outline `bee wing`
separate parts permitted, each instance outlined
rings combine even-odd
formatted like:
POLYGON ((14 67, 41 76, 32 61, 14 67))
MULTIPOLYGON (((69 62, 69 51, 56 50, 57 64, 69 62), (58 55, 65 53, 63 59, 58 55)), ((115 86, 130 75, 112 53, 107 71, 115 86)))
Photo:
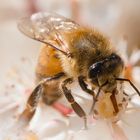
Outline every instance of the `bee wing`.
POLYGON ((72 30, 76 30, 79 26, 78 24, 73 21, 58 14, 54 13, 51 13, 46 12, 42 13, 38 13, 34 14, 30 17, 26 17, 21 19, 18 24, 18 27, 20 31, 31 38, 32 38, 39 41, 49 45, 50 46, 62 52, 67 55, 69 52, 68 53, 68 48, 65 43, 62 36, 62 33, 67 32, 71 32, 72 30))

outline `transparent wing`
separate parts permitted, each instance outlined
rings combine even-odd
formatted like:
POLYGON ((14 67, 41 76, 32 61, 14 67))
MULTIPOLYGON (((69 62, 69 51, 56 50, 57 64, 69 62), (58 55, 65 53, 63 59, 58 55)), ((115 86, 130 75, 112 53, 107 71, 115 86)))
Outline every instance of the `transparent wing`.
POLYGON ((62 34, 65 32, 70 32, 77 29, 79 27, 81 27, 78 24, 73 21, 58 14, 54 13, 49 13, 45 12, 43 13, 38 13, 34 14, 30 17, 26 17, 21 19, 18 24, 18 26, 19 30, 29 37, 47 44, 56 49, 66 54, 69 53, 64 40, 63 39, 62 34))

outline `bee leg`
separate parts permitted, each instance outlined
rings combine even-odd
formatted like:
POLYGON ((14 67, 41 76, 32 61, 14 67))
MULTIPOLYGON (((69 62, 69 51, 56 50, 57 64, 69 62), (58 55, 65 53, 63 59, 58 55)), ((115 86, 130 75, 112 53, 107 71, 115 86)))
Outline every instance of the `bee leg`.
POLYGON ((28 122, 30 121, 34 114, 36 110, 36 109, 41 97, 42 97, 42 93, 43 95, 45 85, 50 81, 57 79, 65 75, 64 73, 61 73, 57 74, 51 77, 45 78, 41 81, 40 82, 35 88, 31 94, 27 102, 26 108, 25 109, 22 114, 21 113, 20 119, 23 119, 27 121, 28 122))
POLYGON ((64 80, 61 86, 62 86, 62 89, 65 96, 68 101, 71 105, 76 114, 80 117, 84 119, 84 128, 87 129, 87 121, 86 114, 79 104, 77 103, 71 93, 71 89, 70 91, 66 86, 69 82, 69 84, 72 83, 72 79, 71 78, 67 78, 69 79, 64 80))
POLYGON ((105 82, 104 84, 100 86, 97 93, 95 97, 95 100, 93 100, 93 103, 89 114, 91 115, 93 113, 95 105, 98 100, 98 98, 100 94, 100 92, 103 86, 104 86, 109 82, 105 82))
POLYGON ((101 90, 101 88, 100 86, 94 100, 93 101, 92 107, 91 107, 89 115, 90 114, 91 115, 93 113, 95 105, 98 100, 99 95, 101 90))
POLYGON ((36 110, 37 105, 41 96, 43 91, 43 87, 42 84, 40 84, 37 86, 36 87, 31 94, 27 102, 25 110, 24 110, 20 116, 20 118, 18 118, 26 121, 29 122, 33 116, 36 110))
POLYGON ((137 93, 140 97, 140 92, 132 82, 128 79, 120 78, 116 78, 116 80, 120 81, 124 81, 129 82, 129 83, 137 93))
POLYGON ((112 104, 114 108, 115 113, 116 115, 119 111, 118 105, 117 102, 115 95, 116 90, 114 90, 111 95, 110 97, 112 104))
POLYGON ((88 89, 88 87, 86 86, 89 86, 85 83, 84 78, 83 76, 79 76, 78 79, 79 84, 83 91, 84 91, 93 96, 93 101, 95 98, 95 94, 93 90, 88 89))
MULTIPOLYGON (((85 82, 84 79, 84 77, 83 76, 79 76, 78 79, 79 84, 82 89, 82 90, 91 95, 92 95, 93 99, 93 101, 94 103, 96 99, 95 98, 95 92, 92 90, 88 89, 87 85, 88 86, 85 82)), ((89 114, 91 114, 92 110, 93 107, 91 107, 89 114)), ((92 104, 92 106, 93 106, 93 105, 92 104)))

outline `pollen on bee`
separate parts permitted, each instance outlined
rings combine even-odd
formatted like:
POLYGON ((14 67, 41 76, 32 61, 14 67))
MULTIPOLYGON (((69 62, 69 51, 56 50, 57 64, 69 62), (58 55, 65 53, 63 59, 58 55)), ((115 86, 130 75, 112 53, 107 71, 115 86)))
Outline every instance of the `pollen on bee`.
POLYGON ((127 96, 126 98, 124 94, 120 92, 120 93, 115 95, 116 100, 117 104, 118 112, 116 112, 114 107, 113 104, 114 104, 111 99, 111 97, 112 93, 108 92, 106 93, 102 92, 99 97, 97 102, 96 103, 94 110, 94 117, 97 119, 109 119, 113 122, 116 122, 119 118, 121 114, 125 111, 127 107, 128 101, 127 96), (125 103, 124 101, 125 98, 125 103))

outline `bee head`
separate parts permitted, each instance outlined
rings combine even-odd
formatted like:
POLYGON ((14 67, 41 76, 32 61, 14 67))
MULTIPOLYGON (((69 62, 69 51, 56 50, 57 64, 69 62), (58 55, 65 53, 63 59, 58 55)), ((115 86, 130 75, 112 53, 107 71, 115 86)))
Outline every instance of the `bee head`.
POLYGON ((88 76, 89 80, 90 78, 91 83, 95 85, 96 86, 101 86, 105 84, 106 83, 107 83, 104 90, 108 91, 112 91, 116 86, 116 78, 118 78, 122 72, 123 70, 123 62, 122 60, 117 54, 113 53, 111 55, 100 61, 93 64, 89 67, 88 76))

